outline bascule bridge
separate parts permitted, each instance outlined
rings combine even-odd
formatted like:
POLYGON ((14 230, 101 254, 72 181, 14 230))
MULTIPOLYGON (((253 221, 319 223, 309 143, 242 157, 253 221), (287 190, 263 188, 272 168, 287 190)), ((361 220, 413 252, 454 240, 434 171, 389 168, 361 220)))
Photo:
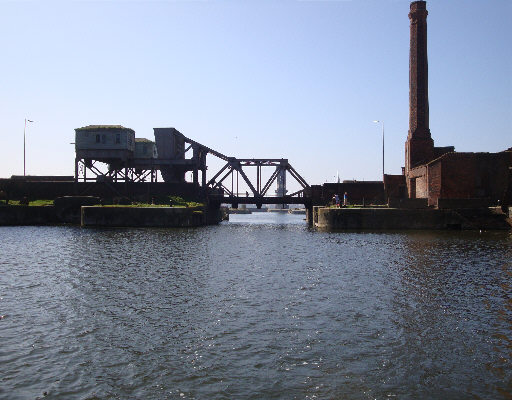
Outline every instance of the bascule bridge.
POLYGON ((91 125, 75 129, 75 146, 76 150, 75 167, 75 182, 96 182, 117 183, 158 182, 158 170, 165 183, 186 183, 185 174, 192 171, 192 181, 203 196, 211 205, 230 204, 235 208, 240 204, 255 204, 259 209, 264 204, 301 204, 311 207, 311 187, 286 159, 248 158, 239 158, 227 156, 187 137, 174 128, 154 128, 155 141, 136 138, 134 130, 118 125, 91 125), (223 166, 208 180, 206 174, 208 168, 206 155, 211 155, 223 161, 223 166), (288 195, 286 188, 287 176, 300 185, 301 189, 288 195), (268 179, 262 178, 267 170, 272 171, 268 179), (272 196, 271 188, 275 184, 277 188, 272 196), (248 189, 242 193, 238 189, 242 186, 248 189), (253 174, 247 173, 252 168, 253 174))

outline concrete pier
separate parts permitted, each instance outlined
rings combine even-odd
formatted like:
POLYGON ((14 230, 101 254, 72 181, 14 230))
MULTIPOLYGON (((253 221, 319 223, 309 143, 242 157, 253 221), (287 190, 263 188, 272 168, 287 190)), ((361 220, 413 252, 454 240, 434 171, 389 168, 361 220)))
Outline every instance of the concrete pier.
POLYGON ((81 210, 81 227, 196 227, 220 222, 222 218, 221 214, 221 210, 216 210, 218 215, 209 215, 213 210, 210 213, 204 209, 199 207, 191 208, 165 207, 114 207, 92 206, 84 206, 81 210))
POLYGON ((12 226, 35 225, 55 225, 63 222, 58 217, 54 206, 8 206, 0 205, 0 226, 12 226))
POLYGON ((83 206, 78 208, 78 220, 73 209, 68 209, 57 206, 8 206, 0 205, 0 226, 16 226, 29 225, 36 226, 40 225, 77 224, 84 226, 135 227, 193 227, 216 224, 227 218, 227 210, 223 208, 191 207, 187 208, 171 207, 149 207, 117 206, 113 207, 105 206, 83 206))
POLYGON ((492 230, 512 230, 511 222, 507 215, 495 209, 460 209, 456 210, 420 209, 365 208, 336 208, 314 207, 313 214, 313 220, 314 226, 320 229, 347 230, 355 229, 382 230, 408 230, 412 229, 423 230, 437 230, 456 229, 469 230, 473 229, 492 230))

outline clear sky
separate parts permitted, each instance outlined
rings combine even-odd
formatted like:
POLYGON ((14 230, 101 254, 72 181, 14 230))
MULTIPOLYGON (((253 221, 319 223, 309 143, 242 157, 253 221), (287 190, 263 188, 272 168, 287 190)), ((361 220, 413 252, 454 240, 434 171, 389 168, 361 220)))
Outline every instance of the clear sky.
MULTIPOLYGON (((153 127, 174 127, 187 136, 231 157, 288 158, 297 171, 312 185, 334 180, 338 170, 341 179, 382 180, 382 128, 372 120, 384 120, 386 143, 386 173, 399 174, 404 163, 404 148, 408 127, 409 0, 323 0, 91 1, 0 1, 0 178, 23 173, 23 130, 25 117, 36 121, 27 127, 27 174, 74 174, 74 128, 92 124, 118 124, 135 129, 137 137, 153 138, 153 127)), ((512 0, 432 0, 427 2, 430 112, 430 128, 436 146, 454 145, 457 151, 501 152, 512 145, 512 0)), ((217 172, 213 161, 209 173, 217 172)))

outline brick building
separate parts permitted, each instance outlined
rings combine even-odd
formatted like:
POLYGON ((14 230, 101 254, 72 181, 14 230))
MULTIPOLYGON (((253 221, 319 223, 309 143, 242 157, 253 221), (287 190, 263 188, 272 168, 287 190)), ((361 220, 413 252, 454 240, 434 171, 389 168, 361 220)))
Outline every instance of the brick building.
POLYGON ((448 199, 453 205, 476 204, 512 204, 512 148, 496 153, 456 153, 453 146, 443 147, 435 147, 429 128, 427 39, 427 11, 425 1, 415 1, 410 4, 410 51, 409 96, 409 130, 405 147, 405 165, 402 175, 384 175, 385 194, 388 199, 396 198, 423 199, 430 206, 436 206, 448 199))

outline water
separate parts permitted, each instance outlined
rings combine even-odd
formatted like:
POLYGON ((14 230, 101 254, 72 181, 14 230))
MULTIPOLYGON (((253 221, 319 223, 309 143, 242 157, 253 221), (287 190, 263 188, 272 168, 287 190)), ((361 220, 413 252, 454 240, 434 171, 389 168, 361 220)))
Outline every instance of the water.
POLYGON ((6 316, 0 320, 0 399, 309 399, 510 398, 512 387, 512 236, 508 233, 451 232, 329 233, 312 231, 304 224, 303 215, 262 214, 232 215, 229 223, 197 229, 83 229, 76 227, 0 227, 0 315, 6 316))

